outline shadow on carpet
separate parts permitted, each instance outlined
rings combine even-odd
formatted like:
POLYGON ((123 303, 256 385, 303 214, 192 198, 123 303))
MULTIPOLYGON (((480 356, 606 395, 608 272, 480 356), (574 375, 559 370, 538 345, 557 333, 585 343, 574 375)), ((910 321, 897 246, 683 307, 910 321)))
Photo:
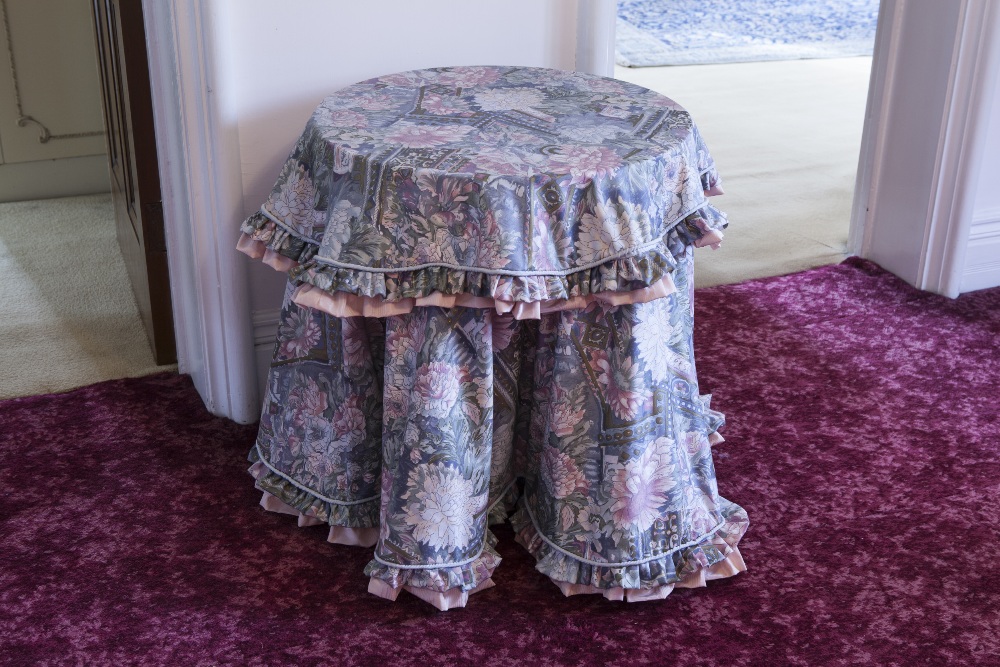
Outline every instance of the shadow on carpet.
POLYGON ((726 442, 715 449, 721 493, 746 507, 753 523, 741 546, 750 570, 702 589, 677 591, 664 601, 624 604, 593 596, 563 597, 501 526, 496 588, 473 596, 467 608, 441 613, 408 594, 393 604, 366 593, 368 550, 327 544, 323 528, 298 529, 292 519, 262 511, 244 460, 256 430, 208 415, 187 377, 162 375, 97 384, 70 393, 0 401, 2 567, 0 584, 0 662, 5 664, 482 665, 946 665, 985 664, 1000 653, 999 581, 991 572, 1000 530, 991 517, 1000 496, 1000 431, 994 397, 1000 394, 1000 287, 948 299, 916 291, 871 263, 855 259, 802 273, 697 291, 696 344, 702 388, 727 415, 726 442))

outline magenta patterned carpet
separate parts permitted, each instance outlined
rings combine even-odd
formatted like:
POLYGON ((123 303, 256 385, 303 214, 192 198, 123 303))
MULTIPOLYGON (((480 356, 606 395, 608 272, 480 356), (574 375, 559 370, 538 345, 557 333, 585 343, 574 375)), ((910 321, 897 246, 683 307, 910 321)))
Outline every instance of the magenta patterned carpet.
POLYGON ((1000 651, 1000 578, 994 572, 1000 525, 992 516, 1000 500, 1000 288, 973 293, 954 301, 915 291, 868 262, 850 261, 799 274, 698 291, 696 341, 702 387, 730 417, 716 458, 721 493, 748 509, 752 525, 741 546, 750 570, 702 589, 677 591, 664 601, 628 604, 591 596, 563 598, 504 529, 497 530, 503 562, 495 577, 498 587, 472 597, 467 608, 441 613, 408 594, 393 604, 366 593, 367 550, 326 544, 323 528, 298 529, 292 519, 261 511, 244 460, 256 431, 206 414, 188 378, 165 375, 103 383, 60 395, 16 399, 0 403, 0 485, 0 664, 21 665, 675 665, 995 665, 1000 651))

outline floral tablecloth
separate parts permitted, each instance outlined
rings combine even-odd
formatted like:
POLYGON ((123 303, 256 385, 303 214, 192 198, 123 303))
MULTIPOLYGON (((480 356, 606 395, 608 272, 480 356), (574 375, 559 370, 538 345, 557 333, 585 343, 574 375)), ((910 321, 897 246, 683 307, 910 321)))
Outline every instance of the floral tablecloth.
POLYGON ((290 275, 251 468, 266 508, 295 515, 301 525, 328 524, 330 541, 373 547, 369 591, 392 600, 404 589, 443 609, 466 604, 469 594, 492 586, 491 576, 499 561, 488 524, 511 519, 518 539, 565 594, 600 593, 611 599, 661 599, 676 586, 694 586, 744 569, 737 545, 749 522, 743 509, 717 495, 711 449, 724 419, 698 391, 692 346, 692 247, 721 242, 725 218, 706 198, 721 191, 713 161, 688 113, 668 98, 636 86, 595 76, 537 68, 459 67, 400 73, 353 85, 322 101, 293 149, 267 202, 243 224, 239 249, 290 275))

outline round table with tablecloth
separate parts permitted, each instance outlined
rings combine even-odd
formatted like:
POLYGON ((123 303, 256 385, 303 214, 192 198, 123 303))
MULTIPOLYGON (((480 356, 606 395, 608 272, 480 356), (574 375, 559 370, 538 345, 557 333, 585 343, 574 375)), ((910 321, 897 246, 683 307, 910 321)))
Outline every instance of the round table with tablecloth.
POLYGON ((724 419, 699 392, 692 346, 692 251, 719 243, 727 220, 707 199, 722 192, 714 163, 688 112, 664 96, 624 82, 580 73, 525 67, 454 67, 398 73, 351 85, 323 100, 296 143, 268 200, 243 224, 239 249, 289 275, 251 468, 265 508, 297 516, 300 525, 328 524, 330 542, 375 548, 366 572, 371 593, 393 600, 404 589, 443 609, 465 605, 470 594, 489 588, 499 560, 489 525, 508 520, 543 572, 566 594, 599 593, 610 599, 647 600, 740 572, 745 568, 737 545, 749 523, 742 508, 718 495, 711 449, 724 419))

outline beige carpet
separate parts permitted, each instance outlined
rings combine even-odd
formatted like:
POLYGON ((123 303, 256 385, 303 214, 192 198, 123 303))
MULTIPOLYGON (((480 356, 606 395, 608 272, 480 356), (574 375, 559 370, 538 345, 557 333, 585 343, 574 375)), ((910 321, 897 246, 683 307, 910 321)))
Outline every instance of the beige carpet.
POLYGON ((726 194, 713 202, 729 215, 730 227, 722 247, 718 251, 703 250, 696 253, 696 286, 707 286, 789 273, 824 264, 836 263, 844 259, 872 58, 852 58, 652 68, 616 68, 616 77, 661 92, 687 108, 702 132, 722 175, 726 194))
POLYGON ((176 366, 156 367, 141 324, 115 238, 114 214, 109 194, 0 204, 0 333, 0 398, 56 392, 108 379, 148 374, 176 366))

